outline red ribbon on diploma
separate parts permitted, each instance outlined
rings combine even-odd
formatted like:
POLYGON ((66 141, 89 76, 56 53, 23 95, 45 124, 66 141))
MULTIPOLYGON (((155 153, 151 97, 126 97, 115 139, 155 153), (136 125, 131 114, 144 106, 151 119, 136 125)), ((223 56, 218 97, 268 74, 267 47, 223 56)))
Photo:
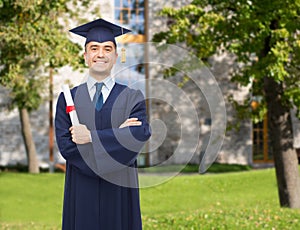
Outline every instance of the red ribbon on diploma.
POLYGON ((73 105, 69 106, 66 106, 66 112, 67 114, 70 113, 70 112, 75 110, 75 106, 73 105))

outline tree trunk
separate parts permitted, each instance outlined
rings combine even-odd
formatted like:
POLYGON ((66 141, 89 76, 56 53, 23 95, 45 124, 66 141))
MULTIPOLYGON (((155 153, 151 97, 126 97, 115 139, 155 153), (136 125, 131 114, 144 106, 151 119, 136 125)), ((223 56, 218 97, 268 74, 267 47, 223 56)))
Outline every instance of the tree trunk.
POLYGON ((49 172, 52 173, 54 172, 54 136, 53 117, 53 68, 50 68, 49 75, 49 172))
POLYGON ((267 103, 268 115, 269 133, 271 142, 271 146, 273 149, 274 158, 277 182, 280 203, 280 207, 300 208, 300 177, 298 169, 298 163, 296 151, 293 147, 293 139, 292 126, 289 107, 283 105, 281 98, 283 94, 283 85, 276 83, 274 79, 265 76, 264 83, 264 89, 267 103))
POLYGON ((25 146, 27 156, 28 166, 29 173, 39 173, 39 163, 37 157, 36 150, 31 131, 30 119, 29 118, 28 110, 24 108, 19 109, 20 118, 21 122, 21 126, 22 134, 25 146))

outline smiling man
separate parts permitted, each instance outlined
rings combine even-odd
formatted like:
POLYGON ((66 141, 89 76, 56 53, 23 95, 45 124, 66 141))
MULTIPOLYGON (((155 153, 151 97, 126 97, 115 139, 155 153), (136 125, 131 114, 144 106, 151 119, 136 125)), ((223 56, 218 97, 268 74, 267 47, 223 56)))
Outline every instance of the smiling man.
POLYGON ((84 55, 86 63, 88 64, 89 68, 89 75, 100 82, 110 75, 111 70, 114 64, 116 63, 117 55, 115 48, 115 45, 110 41, 109 41, 101 43, 97 42, 91 42, 86 45, 86 51, 84 55))
POLYGON ((60 94, 58 99, 55 120, 56 139, 60 152, 66 160, 66 171, 62 229, 67 230, 138 230, 142 229, 136 160, 140 150, 151 135, 149 125, 147 121, 145 101, 141 92, 116 83, 111 75, 111 71, 118 57, 116 46, 115 37, 130 31, 101 19, 97 20, 70 30, 74 33, 86 37, 84 59, 89 68, 89 75, 87 81, 71 90, 80 125, 73 126, 67 113, 64 95, 60 94))

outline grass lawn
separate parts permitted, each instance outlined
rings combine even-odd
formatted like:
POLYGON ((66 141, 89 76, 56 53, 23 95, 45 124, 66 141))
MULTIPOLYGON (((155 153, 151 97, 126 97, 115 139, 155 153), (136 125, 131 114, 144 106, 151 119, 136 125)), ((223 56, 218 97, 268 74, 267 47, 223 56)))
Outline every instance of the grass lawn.
MULTIPOLYGON (((279 208, 275 174, 274 169, 265 169, 231 173, 199 175, 195 174, 186 174, 175 177, 159 185, 141 189, 141 204, 144 229, 157 229, 161 230, 170 229, 242 229, 300 229, 300 210, 295 210, 279 208)), ((32 175, 24 173, 0 173, 0 229, 20 229, 24 230, 45 229, 60 229, 63 190, 64 174, 60 173, 52 174, 43 173, 38 175, 32 175)), ((152 175, 148 173, 139 175, 142 184, 154 184, 162 176, 152 175)))

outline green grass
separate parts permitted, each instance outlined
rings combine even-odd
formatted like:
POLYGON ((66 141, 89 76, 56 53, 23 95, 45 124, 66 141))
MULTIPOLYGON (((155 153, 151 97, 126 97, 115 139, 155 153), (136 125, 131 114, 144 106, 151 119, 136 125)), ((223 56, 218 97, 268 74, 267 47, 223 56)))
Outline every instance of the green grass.
POLYGON ((64 174, 49 174, 43 173, 38 175, 22 173, 0 173, 0 222, 2 222, 2 229, 51 229, 53 228, 42 228, 43 225, 50 225, 58 229, 60 223, 63 195, 64 174), (34 228, 34 225, 40 226, 38 228, 34 228), (16 227, 12 227, 11 224, 16 225, 16 227))
MULTIPOLYGON (((199 165, 192 164, 188 164, 186 165, 165 165, 153 167, 145 168, 139 168, 140 173, 141 172, 150 173, 162 173, 166 172, 168 173, 172 172, 193 173, 198 173, 199 169, 199 165)), ((247 165, 230 164, 226 164, 214 163, 208 168, 207 173, 218 173, 231 172, 235 172, 246 171, 251 170, 251 167, 247 165)))
MULTIPOLYGON (((209 174, 205 175, 187 174, 167 179, 160 185, 162 176, 147 175, 140 175, 141 183, 150 185, 158 183, 159 185, 141 189, 141 204, 144 229, 171 229, 244 229, 300 229, 300 211, 279 207, 275 175, 274 169, 266 169, 222 174, 209 174)), ((26 229, 30 230, 39 229, 60 229, 64 173, 32 175, 23 173, 0 173, 0 229, 26 229)))

